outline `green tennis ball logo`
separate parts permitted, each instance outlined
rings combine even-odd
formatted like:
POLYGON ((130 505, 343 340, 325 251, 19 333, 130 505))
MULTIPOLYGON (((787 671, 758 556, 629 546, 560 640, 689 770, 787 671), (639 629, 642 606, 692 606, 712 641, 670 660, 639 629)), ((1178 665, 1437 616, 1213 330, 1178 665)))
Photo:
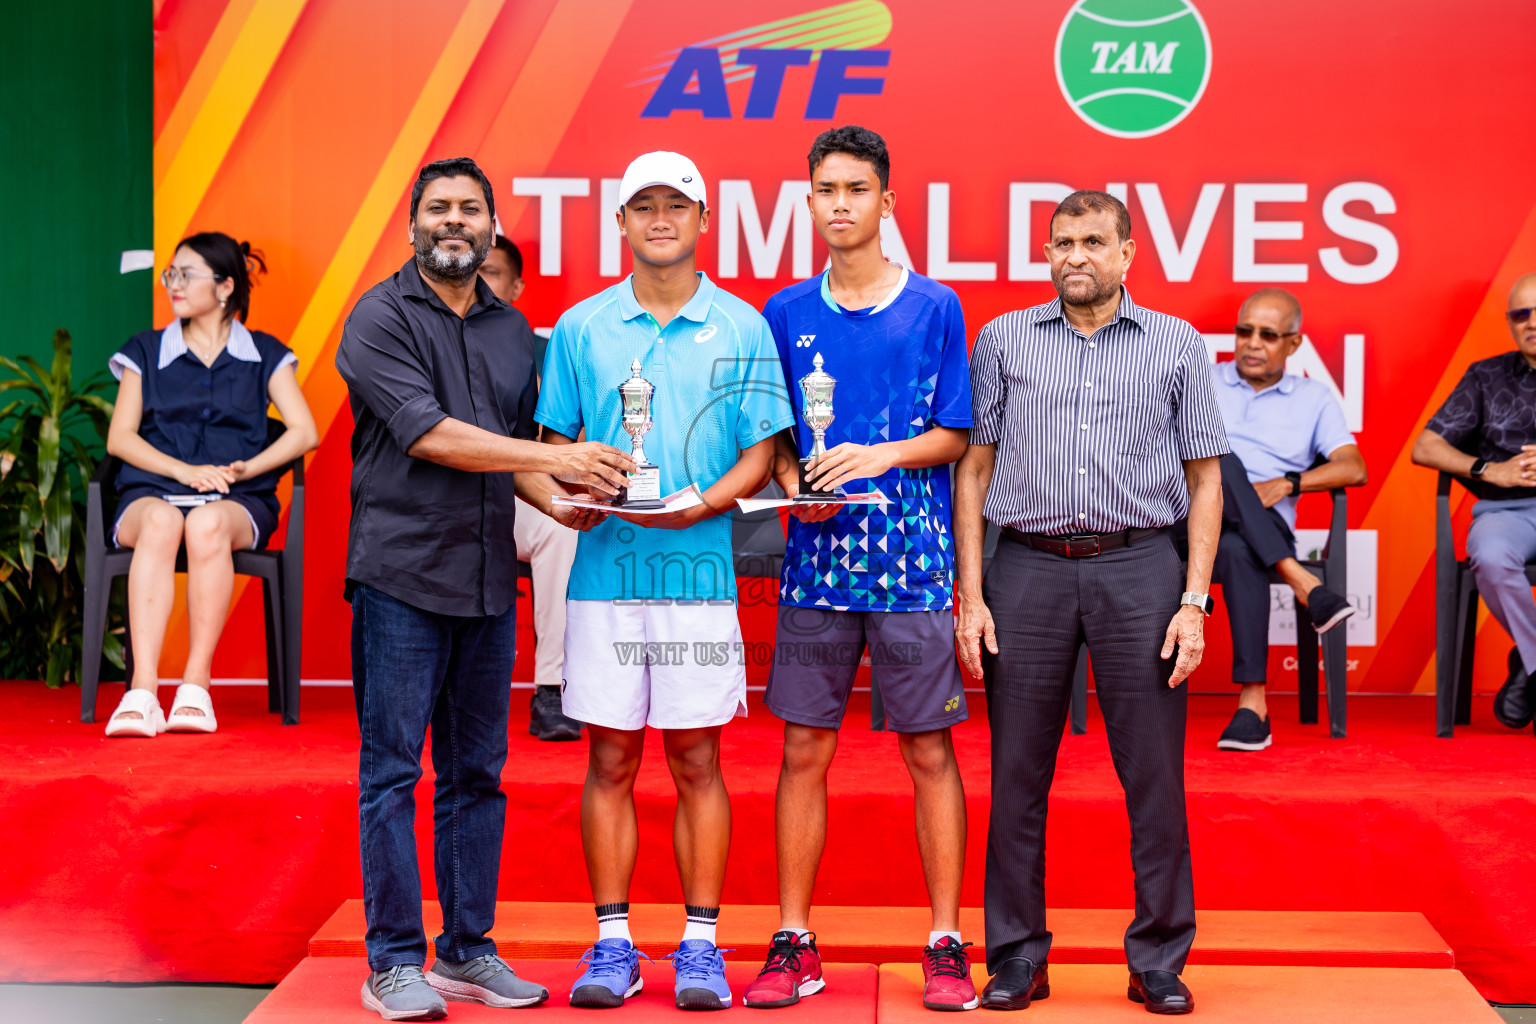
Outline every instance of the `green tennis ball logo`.
POLYGON ((1190 0, 1077 0, 1063 20, 1056 42, 1055 69, 1061 92, 1075 113, 1097 130, 1120 138, 1140 138, 1158 134, 1176 125, 1191 112, 1202 96, 1210 75, 1211 39, 1203 19, 1190 0))

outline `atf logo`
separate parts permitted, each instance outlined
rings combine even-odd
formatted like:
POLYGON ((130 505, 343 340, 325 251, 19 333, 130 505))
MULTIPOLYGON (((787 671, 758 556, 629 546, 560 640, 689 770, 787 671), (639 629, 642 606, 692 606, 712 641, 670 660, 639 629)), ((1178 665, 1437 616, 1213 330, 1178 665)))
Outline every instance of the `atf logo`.
POLYGON ((888 37, 893 20, 889 8, 879 0, 856 0, 697 42, 664 55, 661 62, 645 69, 645 76, 630 85, 655 87, 640 116, 648 118, 667 118, 678 112, 695 111, 710 119, 728 119, 734 117, 727 85, 749 79, 752 83, 741 116, 747 119, 771 119, 776 115, 782 88, 788 76, 813 74, 804 118, 811 120, 834 119, 839 99, 846 95, 879 95, 883 90, 884 76, 848 73, 855 68, 886 68, 890 55, 889 49, 872 49, 888 37), (814 66, 814 71, 797 71, 814 66))
POLYGON ((1058 33, 1054 66, 1061 91, 1074 112, 1097 130, 1116 137, 1137 138, 1155 135, 1172 127, 1189 115, 1204 93, 1210 74, 1211 40, 1203 19, 1190 0, 1078 0, 1067 13, 1058 33))

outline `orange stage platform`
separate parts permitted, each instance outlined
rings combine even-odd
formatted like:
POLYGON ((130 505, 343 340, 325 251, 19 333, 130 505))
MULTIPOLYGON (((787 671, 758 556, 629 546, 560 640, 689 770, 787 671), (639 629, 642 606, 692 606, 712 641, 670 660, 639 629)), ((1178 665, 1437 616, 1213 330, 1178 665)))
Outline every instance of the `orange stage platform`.
MULTIPOLYGON (((1454 961, 1449 946, 1421 914, 1409 912, 1209 911, 1200 911, 1191 964, 1432 968, 1452 968, 1454 961)), ((826 961, 875 964, 912 962, 929 928, 929 910, 915 907, 816 907, 813 922, 826 961)), ((596 931, 592 907, 587 903, 499 902, 493 936, 507 959, 576 959, 592 942, 596 931)), ((1051 911, 1050 926, 1054 935, 1053 964, 1123 964, 1122 935, 1132 915, 1129 910, 1067 909, 1051 911)), ((724 906, 720 920, 720 946, 735 949, 734 960, 760 964, 779 921, 777 907, 760 905, 724 906)), ((363 957, 365 928, 361 900, 347 900, 309 942, 309 957, 363 957)), ((681 905, 633 904, 629 924, 638 947, 657 956, 676 946, 684 916, 681 905)), ((984 960, 982 910, 962 909, 961 934, 974 942, 973 959, 984 960)), ((423 904, 423 915, 429 937, 442 925, 436 901, 423 904)))
MULTIPOLYGON (((1188 967, 1182 976, 1196 998, 1193 1019, 1206 1024, 1336 1024, 1498 1024, 1500 1018, 1459 971, 1400 968, 1294 967, 1212 965, 1188 967)), ((1128 974, 1123 966, 1074 964, 1051 965, 1051 996, 1028 1007, 1028 1024, 1133 1022, 1151 1020, 1142 1007, 1126 998, 1128 974)), ((922 968, 911 965, 886 965, 879 968, 878 1024, 933 1024, 934 1014, 921 1006, 922 968)), ((979 965, 973 969, 973 979, 979 991, 988 977, 979 965)))

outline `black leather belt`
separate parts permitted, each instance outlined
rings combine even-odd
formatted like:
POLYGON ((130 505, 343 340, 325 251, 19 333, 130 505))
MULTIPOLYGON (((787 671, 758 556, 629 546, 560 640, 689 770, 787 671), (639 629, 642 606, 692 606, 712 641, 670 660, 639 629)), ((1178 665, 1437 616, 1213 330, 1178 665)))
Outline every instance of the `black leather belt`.
POLYGON ((1011 527, 1004 527, 1001 534, 1011 541, 1061 557, 1070 558, 1093 557, 1108 551, 1128 546, 1166 532, 1166 528, 1131 529, 1105 534, 1046 535, 1026 533, 1011 527))

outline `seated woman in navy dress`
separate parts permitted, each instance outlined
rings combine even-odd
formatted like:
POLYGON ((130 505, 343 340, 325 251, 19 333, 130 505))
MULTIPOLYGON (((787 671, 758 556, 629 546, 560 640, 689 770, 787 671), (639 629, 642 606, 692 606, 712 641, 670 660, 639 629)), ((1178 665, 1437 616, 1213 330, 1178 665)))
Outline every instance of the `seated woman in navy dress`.
POLYGON ((229 609, 234 580, 232 551, 265 547, 278 524, 277 480, 286 464, 317 446, 317 431, 295 375, 296 356, 274 337, 247 329, 252 269, 266 267, 247 245, 221 233, 206 232, 182 240, 162 277, 175 317, 165 329, 136 334, 108 362, 120 385, 107 441, 107 451, 122 460, 113 543, 135 551, 127 580, 134 671, 130 687, 106 726, 106 735, 152 737, 163 731, 213 732, 217 726, 209 693, 212 657, 229 609), (190 642, 185 670, 168 718, 158 699, 158 663, 174 599, 176 555, 184 544, 187 552, 187 602, 190 642), (275 404, 288 429, 268 446, 268 404, 275 404))

